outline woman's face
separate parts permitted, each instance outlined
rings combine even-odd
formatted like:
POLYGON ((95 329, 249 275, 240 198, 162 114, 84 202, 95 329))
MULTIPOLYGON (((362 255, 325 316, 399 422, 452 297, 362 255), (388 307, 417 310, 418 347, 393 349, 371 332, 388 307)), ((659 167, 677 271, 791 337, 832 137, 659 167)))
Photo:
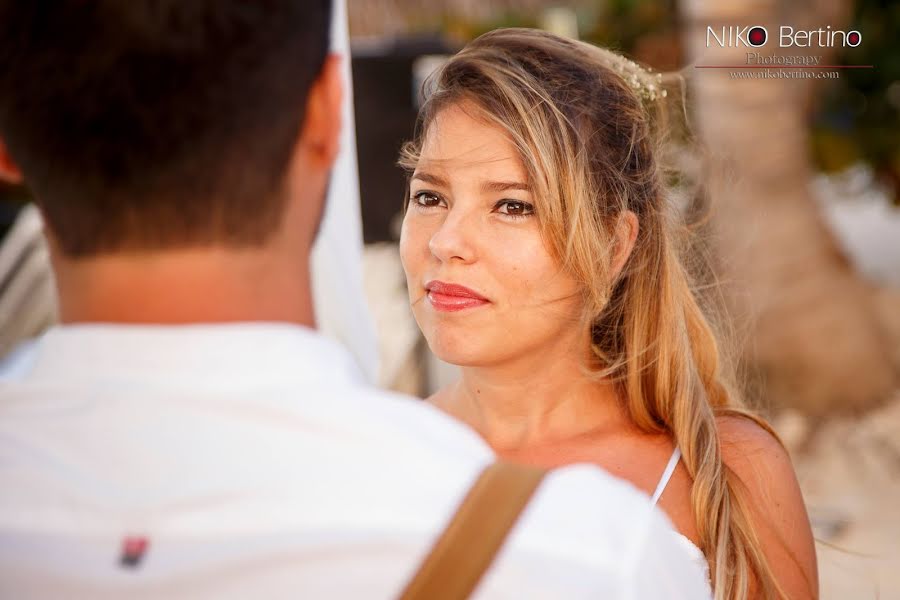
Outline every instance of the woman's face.
POLYGON ((403 223, 400 244, 401 259, 406 273, 410 302, 416 319, 433 352, 444 361, 461 366, 486 366, 549 350, 555 344, 567 344, 578 339, 581 299, 579 285, 561 269, 542 239, 539 224, 541 201, 529 189, 527 175, 513 143, 502 130, 475 118, 471 105, 461 104, 444 108, 431 123, 410 186, 410 201, 403 223))

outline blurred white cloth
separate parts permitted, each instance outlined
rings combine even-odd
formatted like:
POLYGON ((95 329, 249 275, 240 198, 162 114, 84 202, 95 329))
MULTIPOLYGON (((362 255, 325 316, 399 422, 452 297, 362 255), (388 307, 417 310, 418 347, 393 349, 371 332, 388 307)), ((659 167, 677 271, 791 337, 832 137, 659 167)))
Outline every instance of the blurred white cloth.
MULTIPOLYGON (((395 598, 492 454, 475 433, 425 403, 367 387, 348 351, 312 330, 278 323, 178 326, 79 325, 54 328, 28 350, 17 371, 0 384, 0 597, 7 598, 368 598, 395 598), (121 562, 127 540, 144 539, 147 547, 131 567, 121 562)), ((476 593, 476 598, 708 598, 705 577, 673 536, 668 522, 637 489, 590 466, 565 468, 548 475, 476 593)))
POLYGON ((318 327, 325 334, 338 340, 350 350, 369 383, 377 382, 379 367, 379 351, 375 325, 367 305, 363 282, 363 244, 357 162, 348 30, 345 0, 337 0, 333 3, 332 36, 332 51, 341 55, 345 89, 340 150, 333 172, 324 217, 312 256, 312 278, 315 309, 318 327))

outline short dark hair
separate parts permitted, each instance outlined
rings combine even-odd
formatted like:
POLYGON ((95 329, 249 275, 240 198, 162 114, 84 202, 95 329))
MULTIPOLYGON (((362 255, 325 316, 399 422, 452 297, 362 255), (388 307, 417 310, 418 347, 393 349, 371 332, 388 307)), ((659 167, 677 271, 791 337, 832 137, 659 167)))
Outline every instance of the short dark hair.
POLYGON ((331 0, 0 0, 0 135, 23 172, 63 252, 74 257, 107 252, 220 244, 243 246, 261 244, 277 227, 284 207, 283 179, 301 129, 308 92, 323 66, 328 51, 331 0))

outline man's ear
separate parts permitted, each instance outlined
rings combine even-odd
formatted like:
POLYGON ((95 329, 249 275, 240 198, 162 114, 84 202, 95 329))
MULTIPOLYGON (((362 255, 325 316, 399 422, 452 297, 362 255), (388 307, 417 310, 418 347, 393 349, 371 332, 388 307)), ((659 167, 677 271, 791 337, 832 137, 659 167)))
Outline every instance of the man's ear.
POLYGON ((300 140, 301 144, 309 153, 312 159, 326 168, 330 168, 338 154, 341 122, 343 85, 340 66, 342 57, 335 54, 328 54, 320 72, 310 89, 307 100, 303 126, 300 140))
POLYGON ((21 172, 9 154, 4 141, 0 138, 0 180, 12 184, 20 184, 24 180, 21 172))
POLYGON ((626 210, 617 224, 615 234, 615 238, 616 247, 612 263, 612 278, 617 277, 626 263, 635 245, 639 230, 639 221, 636 214, 630 210, 626 210))

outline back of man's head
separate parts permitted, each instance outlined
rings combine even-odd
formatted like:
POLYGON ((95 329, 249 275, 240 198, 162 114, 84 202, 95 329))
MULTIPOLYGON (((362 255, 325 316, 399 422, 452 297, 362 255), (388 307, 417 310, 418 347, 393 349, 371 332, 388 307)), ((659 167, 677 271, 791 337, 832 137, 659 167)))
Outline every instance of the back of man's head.
POLYGON ((74 258, 121 251, 195 247, 207 245, 250 246, 261 244, 277 228, 284 206, 284 177, 302 127, 307 96, 326 59, 329 44, 330 4, 328 0, 71 0, 42 1, 0 0, 0 136, 32 189, 61 252, 74 258))

